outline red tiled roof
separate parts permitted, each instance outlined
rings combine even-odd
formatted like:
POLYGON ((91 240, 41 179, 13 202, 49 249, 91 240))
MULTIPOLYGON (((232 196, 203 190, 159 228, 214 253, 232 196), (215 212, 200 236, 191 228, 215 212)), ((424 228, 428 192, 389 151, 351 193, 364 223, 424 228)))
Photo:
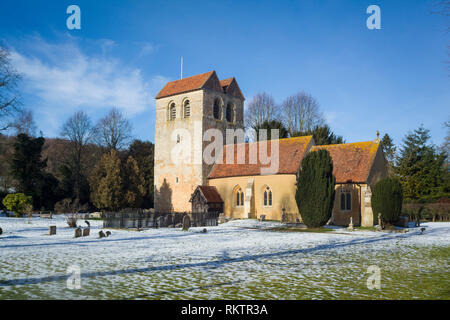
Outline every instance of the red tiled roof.
POLYGON ((337 183, 348 183, 346 182, 362 183, 367 182, 372 165, 377 151, 379 147, 379 143, 371 141, 367 142, 363 142, 331 145, 315 146, 310 151, 316 151, 320 149, 328 150, 333 160, 333 174, 335 175, 337 183))
POLYGON ((223 89, 224 87, 225 92, 226 90, 226 88, 230 85, 234 78, 232 77, 233 78, 223 79, 225 80, 220 80, 220 84, 223 89))
MULTIPOLYGON (((262 164, 259 159, 259 149, 261 143, 266 143, 266 141, 247 143, 244 144, 245 152, 245 163, 241 164, 237 164, 237 152, 239 144, 234 145, 234 164, 226 164, 226 152, 228 148, 233 147, 232 145, 224 146, 223 153, 223 163, 216 163, 208 177, 210 179, 239 176, 246 176, 261 175, 261 168, 270 168, 270 164, 262 164), (256 144, 257 146, 258 161, 254 164, 249 163, 249 152, 250 146, 256 144)), ((289 138, 278 140, 279 144, 279 163, 278 170, 275 174, 296 174, 301 162, 309 147, 312 141, 312 136, 305 136, 301 137, 289 138)), ((271 156, 271 145, 270 141, 267 141, 267 155, 271 156)))
POLYGON ((216 71, 211 71, 206 73, 205 73, 174 81, 168 82, 158 94, 155 99, 157 99, 177 94, 196 90, 201 89, 207 81, 216 71))
POLYGON ((218 191, 215 186, 202 186, 200 185, 196 187, 199 189, 200 189, 201 193, 203 194, 205 198, 207 203, 223 203, 223 201, 218 191))

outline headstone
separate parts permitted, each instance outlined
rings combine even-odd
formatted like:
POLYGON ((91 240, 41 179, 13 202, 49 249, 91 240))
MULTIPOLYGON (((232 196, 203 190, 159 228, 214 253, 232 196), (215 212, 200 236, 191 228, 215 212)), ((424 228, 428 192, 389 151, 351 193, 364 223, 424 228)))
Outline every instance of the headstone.
POLYGON ((281 218, 281 222, 283 223, 287 222, 287 217, 286 210, 283 206, 282 211, 281 218))
POLYGON ((384 227, 382 219, 381 213, 378 213, 378 224, 383 231, 384 227))
POLYGON ((3 232, 2 228, 1 227, 0 230, 0 236, 3 232))
POLYGON ((186 214, 183 218, 182 225, 182 230, 184 231, 188 231, 190 227, 191 222, 190 219, 189 215, 186 214))
POLYGON ((90 228, 86 228, 82 230, 82 235, 83 237, 88 236, 89 236, 90 232, 90 228))
POLYGON ((224 213, 220 213, 218 217, 218 223, 220 224, 225 223, 225 215, 224 213))
POLYGON ((103 238, 106 237, 103 231, 99 231, 99 238, 103 238))
POLYGON ((56 235, 56 226, 54 225, 50 226, 49 227, 49 235, 56 235))
POLYGON ((353 223, 353 219, 354 218, 350 217, 350 221, 348 226, 348 230, 349 230, 353 231, 354 229, 353 223))
POLYGON ((205 227, 202 231, 202 233, 207 233, 207 229, 205 227))
POLYGON ((260 221, 265 221, 266 215, 260 215, 260 221))
POLYGON ((75 230, 75 232, 74 237, 77 238, 82 236, 82 231, 80 227, 77 227, 75 230))
POLYGON ((111 233, 110 231, 106 231, 106 237, 108 237, 112 234, 111 233))
POLYGON ((423 232, 427 229, 423 227, 420 229, 421 233, 422 235, 423 233, 423 232))

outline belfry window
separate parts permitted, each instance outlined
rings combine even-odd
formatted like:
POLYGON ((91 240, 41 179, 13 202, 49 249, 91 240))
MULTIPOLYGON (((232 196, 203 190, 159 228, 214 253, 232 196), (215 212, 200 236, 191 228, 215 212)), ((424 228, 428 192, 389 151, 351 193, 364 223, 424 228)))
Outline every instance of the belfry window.
POLYGON ((189 118, 190 116, 190 104, 189 100, 186 100, 184 103, 184 118, 189 118))
POLYGON ((272 192, 270 188, 268 187, 266 187, 264 191, 263 198, 264 196, 264 206, 272 206, 272 192))
POLYGON ((172 120, 170 121, 175 120, 176 116, 176 108, 175 103, 173 103, 170 105, 169 112, 169 119, 172 120))
POLYGON ((221 99, 217 98, 214 100, 213 111, 213 115, 215 119, 220 120, 221 118, 221 107, 220 100, 221 99))
POLYGON ((233 122, 233 107, 231 103, 229 103, 227 104, 226 113, 226 118, 227 122, 233 122))

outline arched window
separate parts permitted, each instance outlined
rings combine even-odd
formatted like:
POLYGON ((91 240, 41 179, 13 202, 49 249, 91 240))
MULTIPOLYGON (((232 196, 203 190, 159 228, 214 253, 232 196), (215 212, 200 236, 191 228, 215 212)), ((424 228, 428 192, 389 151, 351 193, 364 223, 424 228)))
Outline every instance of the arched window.
POLYGON ((213 110, 213 114, 214 118, 220 120, 221 118, 221 103, 219 98, 216 98, 214 101, 213 110))
POLYGON ((184 118, 189 118, 190 116, 190 104, 189 100, 186 100, 184 103, 184 118))
POLYGON ((345 203, 346 199, 345 198, 345 193, 341 193, 340 200, 340 207, 341 211, 345 211, 346 206, 345 203))
POLYGON ((349 191, 346 195, 346 209, 347 211, 351 211, 352 210, 351 207, 351 194, 349 191))
POLYGON ((244 194, 241 188, 237 188, 235 192, 234 198, 235 200, 235 206, 238 207, 243 206, 244 204, 244 194))
POLYGON ((271 189, 267 186, 264 190, 264 195, 263 193, 264 201, 264 206, 272 206, 272 193, 271 189))
POLYGON ((340 205, 341 211, 351 211, 351 192, 342 192, 340 198, 340 205))
POLYGON ((175 120, 176 116, 176 108, 175 103, 171 103, 169 110, 169 119, 171 120, 175 120))
POLYGON ((227 122, 234 122, 233 119, 234 118, 233 113, 233 105, 230 103, 227 104, 226 113, 226 118, 227 122))

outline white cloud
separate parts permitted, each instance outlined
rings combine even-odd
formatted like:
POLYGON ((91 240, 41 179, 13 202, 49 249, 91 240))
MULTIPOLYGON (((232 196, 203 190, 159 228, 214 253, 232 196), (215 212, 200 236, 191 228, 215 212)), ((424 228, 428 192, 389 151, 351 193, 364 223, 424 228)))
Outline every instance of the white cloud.
POLYGON ((22 73, 25 92, 35 98, 35 102, 39 107, 39 113, 55 126, 61 123, 59 116, 66 116, 78 109, 86 109, 92 112, 105 111, 114 106, 122 110, 126 116, 131 117, 148 110, 154 103, 154 96, 161 84, 165 79, 160 76, 156 76, 148 81, 145 80, 139 68, 129 67, 120 60, 104 54, 115 45, 113 41, 102 39, 98 44, 99 55, 89 55, 83 52, 75 38, 62 43, 49 43, 38 37, 33 37, 27 43, 26 54, 17 49, 11 49, 11 59, 17 70, 22 73))

